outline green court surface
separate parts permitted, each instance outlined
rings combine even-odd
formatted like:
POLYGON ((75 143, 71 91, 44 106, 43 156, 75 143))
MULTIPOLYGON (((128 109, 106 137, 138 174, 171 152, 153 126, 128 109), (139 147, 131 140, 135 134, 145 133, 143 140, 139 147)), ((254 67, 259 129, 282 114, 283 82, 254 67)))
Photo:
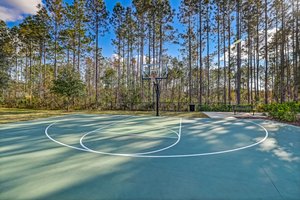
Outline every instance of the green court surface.
POLYGON ((0 200, 31 199, 75 200, 118 199, 138 200, 149 199, 251 199, 300 199, 300 127, 262 120, 214 119, 196 119, 161 117, 77 114, 15 123, 0 124, 1 145, 0 170, 0 200))

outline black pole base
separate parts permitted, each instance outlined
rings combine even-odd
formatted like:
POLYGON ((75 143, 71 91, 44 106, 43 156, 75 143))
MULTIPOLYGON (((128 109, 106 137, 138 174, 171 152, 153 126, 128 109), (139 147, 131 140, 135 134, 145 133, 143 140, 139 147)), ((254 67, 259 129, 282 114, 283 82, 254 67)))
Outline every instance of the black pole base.
POLYGON ((158 83, 155 83, 154 85, 156 92, 156 116, 159 116, 159 87, 158 83))

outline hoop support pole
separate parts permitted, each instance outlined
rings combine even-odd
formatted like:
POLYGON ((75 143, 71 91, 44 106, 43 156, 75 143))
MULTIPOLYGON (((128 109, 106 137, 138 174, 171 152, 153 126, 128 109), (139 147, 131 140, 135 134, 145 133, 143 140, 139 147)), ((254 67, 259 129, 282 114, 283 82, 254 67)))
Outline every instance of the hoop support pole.
POLYGON ((156 116, 159 116, 159 84, 158 83, 154 83, 154 85, 156 92, 156 116))

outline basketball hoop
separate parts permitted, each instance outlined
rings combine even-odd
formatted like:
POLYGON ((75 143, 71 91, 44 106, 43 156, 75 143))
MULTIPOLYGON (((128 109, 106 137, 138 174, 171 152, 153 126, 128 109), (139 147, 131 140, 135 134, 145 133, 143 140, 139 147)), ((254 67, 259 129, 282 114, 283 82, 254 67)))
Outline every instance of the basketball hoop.
POLYGON ((156 97, 156 116, 159 116, 159 100, 160 94, 159 88, 160 80, 169 78, 168 77, 168 67, 167 65, 151 64, 146 64, 142 65, 142 72, 141 70, 142 76, 142 80, 151 80, 151 81, 153 84, 153 89, 155 89, 156 97))
POLYGON ((151 64, 144 64, 142 67, 142 79, 145 80, 153 80, 154 77, 156 80, 167 79, 168 73, 168 67, 167 65, 151 64))

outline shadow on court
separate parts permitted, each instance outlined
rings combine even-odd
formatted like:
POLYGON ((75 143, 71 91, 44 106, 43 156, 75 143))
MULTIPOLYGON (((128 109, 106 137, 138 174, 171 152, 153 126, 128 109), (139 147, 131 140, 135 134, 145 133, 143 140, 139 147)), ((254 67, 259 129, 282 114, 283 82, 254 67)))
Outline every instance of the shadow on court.
POLYGON ((68 116, 0 125, 1 142, 0 175, 1 190, 0 199, 297 199, 300 195, 300 128, 267 121, 257 120, 253 122, 263 125, 268 131, 270 136, 263 142, 250 148, 214 155, 177 158, 141 158, 103 155, 70 148, 51 141, 44 133, 47 126, 57 121, 49 130, 49 135, 64 144, 83 149, 79 141, 85 133, 92 132, 83 139, 84 144, 95 151, 103 151, 117 153, 121 151, 136 154, 157 149, 161 149, 175 142, 178 137, 174 132, 181 133, 180 141, 174 147, 150 155, 184 155, 211 152, 218 152, 250 145, 260 140, 265 136, 265 132, 259 127, 244 120, 183 119, 180 131, 179 119, 174 118, 137 117, 98 115, 74 115, 68 116))

